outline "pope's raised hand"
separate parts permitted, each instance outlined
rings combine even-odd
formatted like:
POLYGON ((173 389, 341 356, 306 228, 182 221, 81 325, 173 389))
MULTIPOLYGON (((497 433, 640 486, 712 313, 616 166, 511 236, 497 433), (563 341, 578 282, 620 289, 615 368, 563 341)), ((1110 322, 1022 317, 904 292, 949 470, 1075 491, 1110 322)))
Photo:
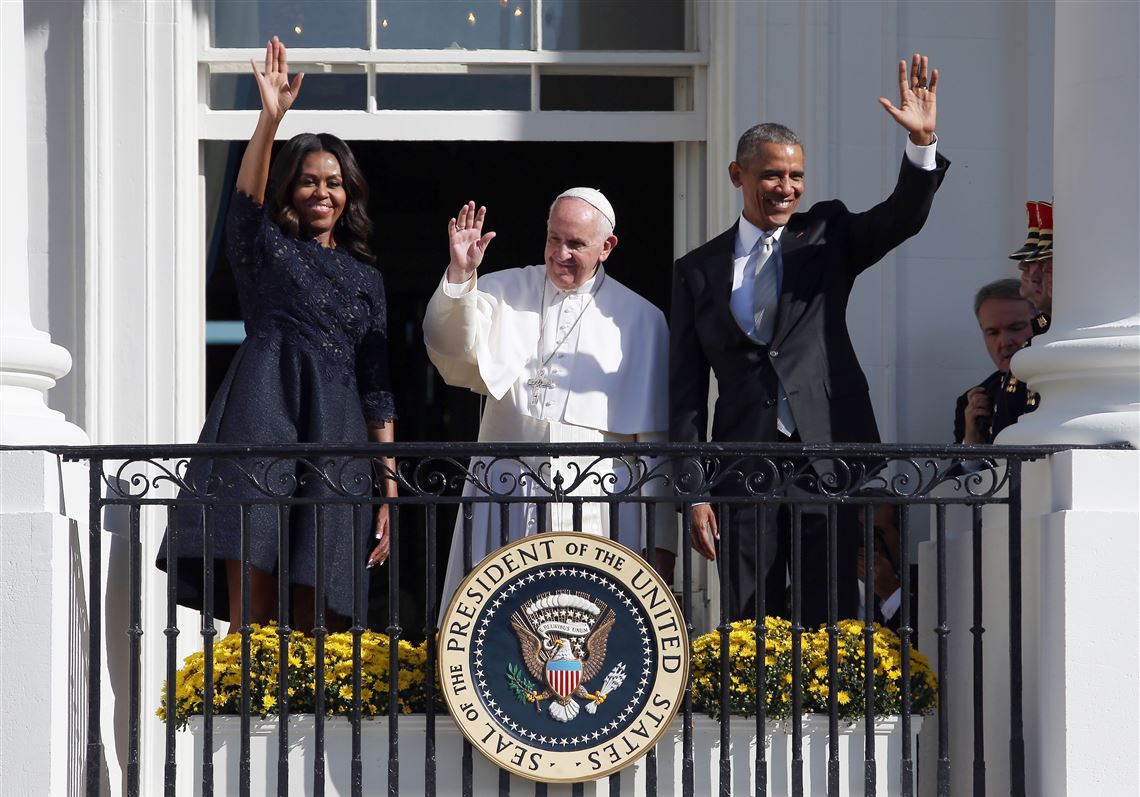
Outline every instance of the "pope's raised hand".
POLYGON ((487 208, 480 206, 477 211, 474 201, 470 201, 460 208, 457 217, 450 219, 448 227, 450 258, 447 274, 449 283, 461 283, 469 280, 481 263, 487 246, 497 233, 491 232, 483 233, 482 230, 487 208))
POLYGON ((939 76, 938 69, 930 70, 927 57, 915 52, 912 59, 909 77, 905 60, 899 60, 898 71, 900 102, 897 108, 887 99, 880 96, 879 101, 889 115, 909 132, 912 143, 923 146, 933 143, 936 124, 936 93, 939 76))

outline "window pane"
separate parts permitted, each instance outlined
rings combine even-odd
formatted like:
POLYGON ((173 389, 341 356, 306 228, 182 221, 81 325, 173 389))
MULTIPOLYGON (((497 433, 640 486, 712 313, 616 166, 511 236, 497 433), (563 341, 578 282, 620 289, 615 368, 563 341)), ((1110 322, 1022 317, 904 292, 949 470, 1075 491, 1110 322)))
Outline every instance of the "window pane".
MULTIPOLYGON (((367 77, 362 74, 315 74, 306 74, 300 91, 292 108, 299 110, 367 110, 367 77)), ((216 110, 261 110, 259 91, 252 74, 216 74, 210 76, 210 92, 209 107, 216 110)))
POLYGON ((381 109, 406 110, 529 110, 530 103, 529 75, 394 74, 379 74, 377 78, 377 107, 381 109))
POLYGON ((686 0, 544 0, 542 7, 542 41, 544 50, 685 50, 685 14, 686 0))
POLYGON ((574 111, 674 111, 674 77, 618 77, 586 75, 545 75, 540 78, 540 110, 574 111))
POLYGON ((228 208, 246 141, 202 141, 201 173, 204 179, 206 198, 206 313, 207 323, 241 318, 241 310, 224 245, 224 217, 228 208))
POLYGON ((288 47, 367 47, 367 0, 214 0, 211 21, 212 42, 214 47, 260 47, 276 34, 288 47))
POLYGON ((530 49, 531 17, 530 0, 385 0, 378 0, 377 17, 377 42, 380 49, 530 49))

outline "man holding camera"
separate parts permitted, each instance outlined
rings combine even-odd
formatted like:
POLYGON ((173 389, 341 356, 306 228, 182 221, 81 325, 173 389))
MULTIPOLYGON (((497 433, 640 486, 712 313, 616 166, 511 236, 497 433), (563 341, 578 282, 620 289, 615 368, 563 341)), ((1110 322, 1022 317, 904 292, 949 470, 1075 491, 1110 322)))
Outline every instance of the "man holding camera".
POLYGON ((1028 390, 1024 382, 1009 378, 1010 361, 1014 354, 1028 343, 1034 332, 1032 323, 1036 310, 1030 302, 1021 296, 1018 279, 1001 279, 983 286, 975 296, 974 309, 987 350, 997 369, 979 385, 972 388, 958 398, 955 414, 955 442, 974 444, 990 444, 1001 430, 1015 422, 1020 415, 1036 409, 1037 395, 1028 390))

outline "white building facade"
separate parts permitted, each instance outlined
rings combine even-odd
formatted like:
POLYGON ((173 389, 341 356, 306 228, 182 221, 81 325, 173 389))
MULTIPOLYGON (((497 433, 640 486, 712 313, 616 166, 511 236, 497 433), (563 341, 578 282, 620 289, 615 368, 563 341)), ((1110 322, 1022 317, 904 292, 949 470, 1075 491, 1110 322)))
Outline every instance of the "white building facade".
MULTIPOLYGON (((808 203, 838 196, 855 209, 868 208, 891 191, 902 155, 903 133, 878 106, 877 97, 897 98, 897 61, 918 50, 940 69, 938 147, 953 162, 925 229, 858 280, 848 319, 886 442, 950 443, 954 398, 991 370, 973 315, 972 296, 983 283, 1017 274, 1007 255, 1023 241, 1025 200, 1056 198, 1055 322, 1046 342, 1018 354, 1013 368, 1043 394, 1042 408, 1006 433, 1003 443, 1140 444, 1140 114, 1136 2, 745 2, 686 0, 615 4, 546 0, 398 3, 375 0, 281 3, 271 0, 0 0, 0 102, 7 191, 0 191, 3 275, 0 327, 0 445, 164 443, 195 441, 206 408, 209 345, 227 345, 230 326, 207 306, 213 243, 230 142, 247 140, 257 114, 242 101, 250 58, 260 59, 267 26, 279 25, 294 67, 307 72, 303 92, 334 106, 291 110, 279 134, 329 130, 370 154, 425 152, 436 159, 425 182, 462 166, 437 160, 447 147, 506 166, 514 153, 559 175, 575 164, 614 198, 619 218, 670 218, 663 258, 634 265, 633 284, 668 284, 672 260, 733 223, 741 204, 726 174, 740 132, 758 121, 783 121, 804 139, 808 203), (633 156, 623 169, 593 170, 608 147, 633 156), (641 172, 641 153, 666 163, 652 183, 641 172)), ((1032 794, 1136 793, 1140 781, 1135 751, 1140 743, 1137 454, 1134 450, 1066 453, 1027 474, 1027 523, 1034 576, 1025 596, 1039 625, 1026 638, 1026 658, 1042 662, 1027 682, 1026 702, 1041 707, 1029 744, 1032 794), (1130 705, 1130 716, 1095 720, 1090 709, 1130 705), (1097 610, 1106 583, 1120 612, 1097 610), (1101 652, 1089 640, 1111 640, 1112 654, 1101 652)), ((0 553, 5 601, 0 658, 0 793, 79 793, 70 766, 83 759, 69 712, 69 630, 79 626, 73 557, 84 556, 84 476, 42 454, 3 452, 0 553), (11 718, 26 713, 33 693, 52 709, 23 727, 11 718), (29 651, 18 640, 47 626, 52 643, 29 651)), ((438 217, 420 221, 426 233, 400 245, 436 277, 444 264, 443 227, 457 204, 499 185, 532 195, 543 216, 553 188, 505 167, 497 177, 474 172, 463 193, 438 197, 438 217)), ((161 728, 147 713, 143 745, 143 793, 162 788, 161 728)), ((161 628, 165 575, 147 566, 142 581, 146 627, 161 628)), ((142 694, 157 695, 162 681, 163 639, 151 635, 142 694)), ((125 742, 108 743, 108 793, 119 794, 125 742)), ((655 231, 647 224, 618 222, 626 250, 655 231)), ((105 566, 112 617, 118 572, 112 551, 105 566)), ((409 227, 376 217, 381 239, 409 227)), ((151 562, 160 535, 150 534, 142 561, 151 562)), ((120 721, 112 696, 104 696, 108 722, 120 721)), ((413 194, 431 186, 401 185, 385 189, 413 194)))

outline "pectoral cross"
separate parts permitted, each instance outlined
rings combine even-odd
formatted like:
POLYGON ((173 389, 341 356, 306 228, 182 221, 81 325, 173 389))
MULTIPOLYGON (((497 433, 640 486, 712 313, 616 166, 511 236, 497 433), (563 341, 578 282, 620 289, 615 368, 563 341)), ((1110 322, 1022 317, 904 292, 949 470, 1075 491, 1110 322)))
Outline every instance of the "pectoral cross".
POLYGON ((540 406, 541 400, 541 390, 553 387, 554 385, 548 377, 545 367, 539 369, 536 376, 528 379, 526 383, 531 390, 530 401, 533 408, 540 406))

